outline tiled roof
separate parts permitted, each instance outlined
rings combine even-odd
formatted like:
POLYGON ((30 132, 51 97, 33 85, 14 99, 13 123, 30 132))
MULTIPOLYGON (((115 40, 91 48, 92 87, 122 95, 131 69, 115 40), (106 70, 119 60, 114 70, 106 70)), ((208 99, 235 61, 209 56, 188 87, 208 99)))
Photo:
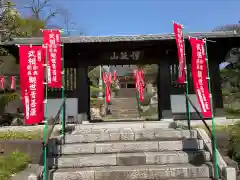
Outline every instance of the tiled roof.
MULTIPOLYGON (((170 34, 160 34, 152 35, 154 34, 144 35, 139 35, 119 36, 76 36, 62 37, 63 44, 64 43, 100 43, 117 42, 121 42, 142 41, 150 41, 169 40, 174 39, 174 34, 172 33, 170 34)), ((201 38, 211 38, 209 39, 219 38, 240 37, 240 34, 237 33, 233 31, 228 31, 226 32, 207 32, 203 33, 199 32, 195 33, 188 33, 184 34, 185 38, 188 38, 188 36, 196 37, 201 38)), ((3 43, 2 45, 24 44, 42 44, 42 37, 34 37, 30 38, 16 38, 11 41, 3 43)))

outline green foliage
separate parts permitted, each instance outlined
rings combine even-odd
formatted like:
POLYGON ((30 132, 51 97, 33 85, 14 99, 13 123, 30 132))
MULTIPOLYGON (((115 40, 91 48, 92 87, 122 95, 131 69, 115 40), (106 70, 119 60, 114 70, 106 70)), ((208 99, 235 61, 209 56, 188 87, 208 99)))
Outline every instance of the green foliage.
POLYGON ((103 92, 104 91, 99 88, 92 86, 90 86, 90 90, 92 94, 93 93, 103 92))
MULTIPOLYGON (((229 52, 227 56, 226 61, 230 63, 226 68, 221 70, 220 75, 221 73, 221 78, 223 90, 224 102, 225 104, 230 105, 233 103, 235 103, 240 100, 240 53, 239 48, 238 48, 233 47, 229 52)), ((216 28, 212 31, 234 31, 238 33, 240 33, 240 25, 239 23, 238 24, 234 24, 224 25, 216 28)), ((239 109, 240 111, 240 107, 237 107, 233 110, 239 109)), ((230 111, 229 107, 226 111, 230 111)))
POLYGON ((231 129, 230 138, 231 149, 230 149, 229 153, 236 162, 240 163, 240 123, 236 123, 231 129))
POLYGON ((42 138, 42 132, 40 131, 36 131, 32 132, 34 131, 24 132, 12 131, 9 131, 5 132, 0 132, 0 140, 41 140, 42 138))
POLYGON ((111 85, 111 90, 112 92, 116 92, 117 90, 117 83, 118 82, 114 81, 113 82, 111 85))
MULTIPOLYGON (((41 20, 34 18, 29 17, 29 18, 22 17, 20 13, 14 8, 12 3, 8 3, 6 7, 3 9, 1 10, 3 11, 1 14, 1 24, 2 26, 5 30, 3 34, 2 40, 3 42, 8 41, 15 37, 29 37, 39 35, 41 29, 45 27, 45 22, 41 20)), ((6 55, 8 54, 7 50, 1 47, 0 50, 0 55, 6 55)))
POLYGON ((104 99, 94 98, 90 98, 91 107, 94 107, 92 106, 99 108, 104 104, 105 100, 104 99))
POLYGON ((4 112, 5 108, 8 104, 10 102, 15 100, 19 98, 19 94, 14 92, 15 93, 5 93, 0 96, 0 114, 1 116, 4 112))
POLYGON ((0 179, 3 180, 8 180, 11 175, 15 173, 19 172, 25 169, 30 162, 30 159, 28 155, 24 153, 17 151, 16 151, 7 155, 1 156, 0 157, 0 179))
POLYGON ((43 21, 37 19, 31 18, 25 18, 21 16, 17 9, 13 8, 13 4, 10 3, 4 10, 2 14, 2 22, 5 29, 4 38, 3 40, 10 40, 15 37, 28 37, 33 36, 38 32, 39 32, 41 28, 44 28, 45 24, 43 21))
POLYGON ((99 88, 98 86, 98 82, 100 71, 100 66, 96 66, 98 67, 92 67, 89 69, 88 76, 90 80, 91 83, 90 88, 91 97, 94 98, 96 98, 97 97, 99 92, 104 92, 104 90, 99 88))
POLYGON ((237 24, 231 24, 220 26, 214 29, 213 32, 224 31, 234 31, 238 33, 240 33, 240 24, 239 23, 237 24))

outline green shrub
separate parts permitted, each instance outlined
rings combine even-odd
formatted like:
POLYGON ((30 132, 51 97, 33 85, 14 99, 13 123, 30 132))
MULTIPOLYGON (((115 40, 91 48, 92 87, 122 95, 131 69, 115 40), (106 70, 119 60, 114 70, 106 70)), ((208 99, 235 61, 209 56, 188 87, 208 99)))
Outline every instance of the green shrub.
POLYGON ((17 151, 15 151, 8 155, 0 156, 0 179, 3 180, 8 180, 11 175, 15 173, 19 172, 23 170, 27 167, 30 162, 30 159, 28 155, 24 153, 17 151))
POLYGON ((236 108, 236 109, 225 107, 224 109, 227 113, 232 114, 240 114, 240 108, 236 108))
POLYGON ((230 145, 229 154, 232 158, 234 160, 239 164, 240 162, 240 123, 236 123, 231 129, 229 132, 230 136, 230 145))

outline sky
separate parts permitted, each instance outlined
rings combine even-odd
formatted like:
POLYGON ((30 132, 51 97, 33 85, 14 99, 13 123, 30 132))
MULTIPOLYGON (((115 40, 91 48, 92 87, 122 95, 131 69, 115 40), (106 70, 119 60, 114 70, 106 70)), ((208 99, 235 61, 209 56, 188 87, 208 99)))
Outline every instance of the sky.
MULTIPOLYGON (((185 29, 185 32, 203 32, 212 31, 212 29, 218 26, 226 24, 238 23, 240 20, 240 0, 54 0, 57 5, 66 9, 71 13, 71 19, 76 25, 71 29, 71 33, 75 35, 80 33, 82 31, 84 35, 93 36, 122 35, 145 34, 153 34, 172 33, 173 29, 172 24, 173 20, 184 25, 185 29)), ((63 25, 62 20, 60 17, 53 23, 63 25)))

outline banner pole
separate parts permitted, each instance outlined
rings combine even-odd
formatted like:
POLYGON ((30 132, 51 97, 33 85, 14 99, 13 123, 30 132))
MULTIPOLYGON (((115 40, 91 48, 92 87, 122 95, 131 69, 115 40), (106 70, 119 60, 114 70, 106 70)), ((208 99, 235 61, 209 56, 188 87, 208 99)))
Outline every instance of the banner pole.
MULTIPOLYGON (((183 41, 184 55, 185 71, 185 76, 186 74, 185 81, 185 88, 186 94, 188 97, 189 93, 189 89, 188 76, 188 68, 186 60, 186 56, 185 45, 184 33, 184 29, 182 27, 183 35, 183 41)), ((188 99, 187 101, 187 96, 186 99, 186 106, 187 118, 188 130, 192 129, 191 128, 191 121, 190 106, 188 99)))
POLYGON ((45 108, 45 117, 44 134, 44 146, 45 144, 44 149, 44 180, 47 180, 47 143, 46 145, 47 141, 47 137, 48 123, 48 104, 47 100, 48 94, 48 50, 47 52, 48 48, 46 44, 44 47, 46 48, 46 52, 45 67, 46 65, 45 72, 45 81, 47 81, 43 84, 45 84, 45 98, 44 102, 45 108))
MULTIPOLYGON (((62 43, 62 102, 65 97, 65 78, 64 63, 64 43, 62 43)), ((65 109, 66 107, 64 103, 64 106, 62 108, 62 130, 61 132, 63 136, 65 133, 65 117, 66 119, 65 114, 65 109)))
POLYGON ((219 180, 219 179, 218 162, 216 142, 215 129, 214 116, 213 107, 213 103, 211 89, 211 85, 210 74, 209 70, 208 57, 207 47, 206 38, 204 41, 206 57, 207 74, 208 84, 208 86, 210 94, 210 100, 212 116, 212 145, 213 159, 214 171, 215 179, 218 180, 219 180))

